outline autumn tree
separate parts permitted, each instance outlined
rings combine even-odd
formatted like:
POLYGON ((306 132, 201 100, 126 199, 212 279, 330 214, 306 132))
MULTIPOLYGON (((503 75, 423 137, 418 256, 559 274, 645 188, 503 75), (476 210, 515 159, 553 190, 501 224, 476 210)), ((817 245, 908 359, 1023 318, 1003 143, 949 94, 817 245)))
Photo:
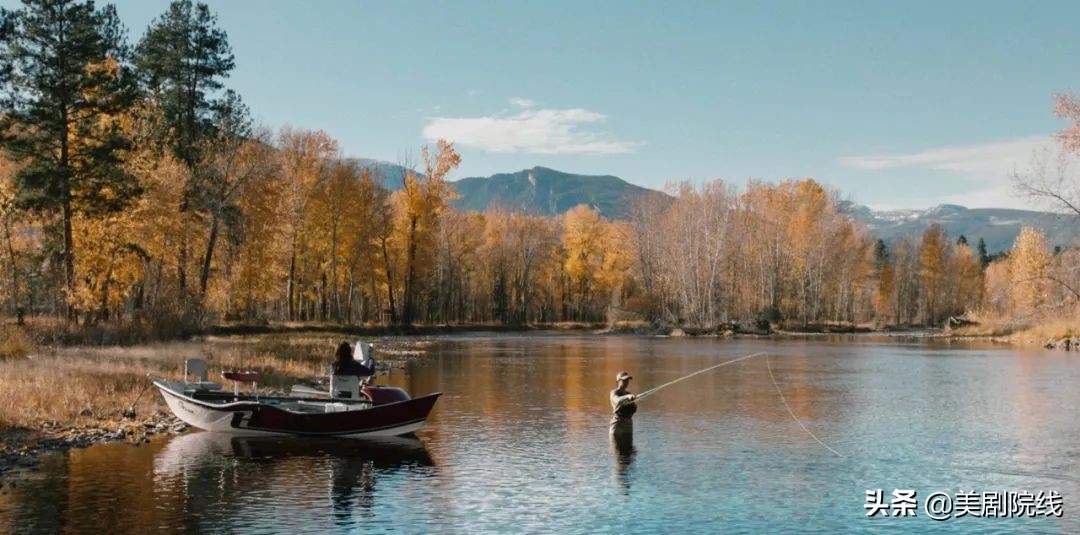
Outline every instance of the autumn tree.
POLYGON ((127 49, 121 24, 112 5, 98 9, 93 2, 68 0, 25 0, 22 10, 0 10, 0 119, 0 144, 11 159, 22 165, 16 174, 18 203, 23 207, 60 216, 60 256, 67 295, 74 293, 76 256, 73 239, 73 221, 78 214, 121 210, 138 193, 137 182, 123 169, 122 154, 129 142, 118 121, 131 104, 133 95, 130 73, 126 67, 127 49))
POLYGON ((563 217, 563 233, 562 240, 566 253, 565 268, 571 287, 570 303, 575 304, 573 319, 583 319, 592 294, 597 287, 597 278, 603 259, 603 249, 606 236, 606 226, 596 211, 585 205, 579 205, 565 213, 563 217))
POLYGON ((37 243, 28 217, 16 204, 16 188, 15 177, 17 166, 0 155, 0 249, 5 267, 4 272, 6 279, 3 284, 10 312, 16 316, 19 323, 23 322, 23 317, 28 305, 27 301, 31 293, 26 276, 33 270, 34 258, 37 254, 37 243))
POLYGON ((426 270, 430 268, 436 235, 441 217, 457 194, 447 180, 447 175, 460 164, 460 156, 455 152, 452 144, 439 139, 434 154, 426 146, 421 150, 424 169, 422 175, 410 170, 403 175, 403 187, 398 193, 401 218, 401 232, 406 253, 404 270, 403 289, 402 324, 407 326, 412 325, 416 312, 415 308, 420 284, 426 270))
POLYGON ((276 172, 269 136, 265 132, 254 133, 247 109, 231 91, 215 112, 215 127, 213 135, 204 140, 202 150, 204 160, 194 173, 189 196, 192 205, 198 207, 197 213, 204 214, 209 226, 204 251, 202 255, 199 282, 200 295, 206 295, 215 253, 223 226, 230 230, 239 230, 241 213, 238 204, 238 197, 248 183, 265 177, 276 172))
POLYGON ((920 285, 921 278, 919 249, 910 238, 903 238, 895 244, 894 267, 895 265, 893 305, 897 308, 894 315, 896 324, 910 324, 916 322, 922 294, 924 290, 920 285))
POLYGON ((751 181, 740 199, 740 214, 746 233, 744 246, 752 273, 759 279, 753 285, 758 310, 764 319, 775 322, 783 319, 782 309, 785 295, 785 276, 789 269, 791 259, 787 232, 792 211, 790 191, 791 182, 775 188, 757 181, 751 181))
POLYGON ((656 230, 664 238, 657 244, 652 246, 654 258, 647 259, 654 279, 650 284, 653 289, 663 288, 664 309, 675 313, 669 320, 683 321, 690 325, 704 327, 713 326, 726 319, 728 311, 726 304, 730 296, 727 284, 732 253, 731 232, 734 202, 732 189, 720 180, 696 188, 687 182, 669 187, 676 200, 667 212, 657 213, 656 221, 634 224, 639 236, 645 231, 642 226, 656 230))
POLYGON ((924 321, 929 324, 935 324, 942 319, 944 304, 950 302, 947 293, 947 284, 948 264, 950 260, 950 248, 946 232, 940 225, 934 224, 924 231, 919 247, 919 255, 920 276, 923 300, 924 321))
POLYGON ((1011 261, 1009 257, 1005 257, 989 264, 984 273, 984 305, 997 317, 1010 317, 1012 308, 1012 276, 1011 261))
POLYGON ((1040 308, 1046 302, 1046 275, 1050 260, 1044 234, 1030 227, 1024 227, 1018 236, 1010 255, 1010 271, 1012 287, 1011 298, 1013 312, 1019 315, 1029 315, 1040 308))
POLYGON ((976 254, 967 244, 963 243, 955 247, 951 259, 950 272, 953 288, 952 293, 954 300, 951 313, 962 313, 969 310, 975 310, 981 305, 984 293, 984 278, 982 265, 976 254))
MULTIPOLYGON (((219 143, 222 137, 216 131, 221 126, 239 126, 237 121, 221 121, 222 114, 237 113, 239 109, 236 95, 227 95, 219 99, 214 96, 223 88, 223 80, 236 65, 225 32, 216 26, 216 18, 205 4, 184 0, 174 0, 164 14, 153 21, 137 46, 135 60, 144 91, 152 97, 164 116, 157 138, 182 162, 190 169, 189 180, 196 181, 214 173, 202 168, 206 151, 217 144, 209 139, 215 137, 219 143)), ((191 210, 203 212, 214 207, 200 202, 201 187, 190 181, 185 187, 185 194, 176 208, 183 213, 191 210)), ((179 243, 177 283, 182 293, 187 287, 188 242, 179 243)), ((208 256, 204 254, 200 276, 200 291, 205 292, 208 256)))
POLYGON ((337 155, 338 148, 336 141, 322 131, 306 131, 283 128, 278 136, 282 176, 285 181, 283 207, 288 235, 288 273, 286 283, 286 299, 289 320, 301 319, 300 314, 304 312, 305 300, 301 292, 310 281, 304 276, 308 274, 307 264, 309 247, 313 244, 309 240, 312 229, 312 204, 327 178, 332 161, 337 155))
MULTIPOLYGON (((394 198, 385 188, 378 188, 375 192, 373 203, 373 212, 371 222, 373 229, 373 239, 379 266, 379 274, 384 292, 376 291, 376 281, 372 279, 373 293, 376 297, 376 302, 381 314, 384 309, 388 312, 388 319, 391 324, 397 324, 399 319, 398 298, 397 291, 401 288, 398 281, 399 271, 398 267, 402 262, 401 248, 395 232, 395 205, 394 198), (379 305, 380 301, 377 296, 381 293, 385 293, 387 298, 385 309, 379 305)), ((376 182, 380 181, 377 177, 376 182)))
MULTIPOLYGON (((505 238, 510 254, 510 279, 513 290, 511 324, 522 325, 528 323, 539 283, 539 277, 546 265, 553 258, 557 238, 554 223, 547 218, 519 213, 514 213, 509 215, 505 229, 501 235, 505 238)), ((610 273, 601 276, 618 277, 625 275, 626 265, 609 263, 607 268, 610 273)))
POLYGON ((225 312, 226 317, 234 317, 245 320, 265 319, 275 310, 268 305, 280 297, 281 282, 286 277, 289 254, 290 236, 284 210, 285 203, 286 183, 277 167, 265 168, 277 164, 277 158, 268 155, 269 148, 253 139, 238 147, 235 157, 243 160, 240 165, 253 168, 264 167, 263 172, 254 173, 233 182, 228 193, 218 198, 227 201, 231 239, 227 240, 224 255, 222 294, 209 302, 225 312))

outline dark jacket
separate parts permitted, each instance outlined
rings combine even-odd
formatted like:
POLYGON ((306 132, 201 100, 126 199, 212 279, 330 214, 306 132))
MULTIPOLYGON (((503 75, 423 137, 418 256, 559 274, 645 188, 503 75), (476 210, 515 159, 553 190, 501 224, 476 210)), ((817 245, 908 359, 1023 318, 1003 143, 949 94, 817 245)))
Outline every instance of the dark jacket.
POLYGON ((374 375, 374 371, 355 360, 350 359, 346 361, 338 361, 333 364, 333 374, 339 375, 369 376, 374 375))

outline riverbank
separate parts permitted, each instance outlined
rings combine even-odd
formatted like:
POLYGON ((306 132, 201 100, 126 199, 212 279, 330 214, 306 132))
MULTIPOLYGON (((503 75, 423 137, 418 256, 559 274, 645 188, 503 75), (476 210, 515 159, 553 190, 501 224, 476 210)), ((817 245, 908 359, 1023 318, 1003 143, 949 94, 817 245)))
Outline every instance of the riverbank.
POLYGON ((1024 324, 995 319, 969 324, 944 331, 945 336, 957 339, 986 339, 1021 346, 1039 346, 1047 350, 1080 351, 1080 319, 1058 318, 1048 318, 1040 321, 1024 324))
MULTIPOLYGON (((260 392, 281 392, 295 383, 315 384, 326 375, 335 346, 341 339, 340 333, 309 333, 305 334, 273 334, 253 336, 210 336, 191 341, 150 344, 130 347, 37 347, 21 356, 9 356, 0 360, 0 473, 19 467, 32 466, 37 455, 45 451, 86 446, 97 442, 122 440, 138 444, 155 434, 180 432, 187 428, 170 414, 159 394, 150 387, 149 377, 180 377, 185 357, 200 356, 207 359, 212 377, 222 370, 243 369, 258 371, 261 375, 260 392)), ((431 340, 420 338, 371 339, 377 349, 377 364, 381 373, 388 373, 425 354, 431 340)))

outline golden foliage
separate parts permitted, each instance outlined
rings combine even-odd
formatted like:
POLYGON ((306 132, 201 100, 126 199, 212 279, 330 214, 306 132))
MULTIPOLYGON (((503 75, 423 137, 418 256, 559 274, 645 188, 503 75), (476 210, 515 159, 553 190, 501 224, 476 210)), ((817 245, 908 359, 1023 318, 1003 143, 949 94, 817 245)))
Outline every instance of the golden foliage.
POLYGON ((1010 256, 1011 294, 1011 302, 1014 313, 1022 315, 1030 314, 1040 308, 1046 301, 1047 282, 1045 278, 1050 259, 1045 237, 1041 231, 1028 227, 1023 227, 1017 238, 1010 256))

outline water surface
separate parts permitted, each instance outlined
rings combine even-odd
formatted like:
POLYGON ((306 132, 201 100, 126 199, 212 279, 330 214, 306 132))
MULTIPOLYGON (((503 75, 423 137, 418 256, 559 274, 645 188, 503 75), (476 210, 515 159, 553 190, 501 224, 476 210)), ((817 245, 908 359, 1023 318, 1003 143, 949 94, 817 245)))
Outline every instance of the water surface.
POLYGON ((442 339, 426 358, 387 379, 415 394, 444 391, 427 428, 416 438, 374 443, 331 440, 241 438, 200 432, 163 438, 141 447, 111 443, 51 456, 14 489, 0 491, 0 529, 22 532, 97 532, 367 533, 646 532, 851 532, 1080 533, 1080 485, 1080 358, 1066 353, 919 343, 867 338, 761 341, 620 337, 479 335, 442 339), (938 523, 925 517, 922 498, 936 491, 1058 491, 1064 498, 1063 518, 984 519, 967 517, 938 523), (824 442, 844 456, 833 455, 802 430, 782 404, 762 357, 735 363, 668 388, 640 403, 632 445, 610 443, 606 429, 607 393, 618 370, 632 371, 636 392, 719 362, 758 351, 768 352, 774 376, 793 413, 824 442), (881 488, 887 496, 895 489, 915 489, 920 500, 916 518, 865 518, 866 490, 881 488))

